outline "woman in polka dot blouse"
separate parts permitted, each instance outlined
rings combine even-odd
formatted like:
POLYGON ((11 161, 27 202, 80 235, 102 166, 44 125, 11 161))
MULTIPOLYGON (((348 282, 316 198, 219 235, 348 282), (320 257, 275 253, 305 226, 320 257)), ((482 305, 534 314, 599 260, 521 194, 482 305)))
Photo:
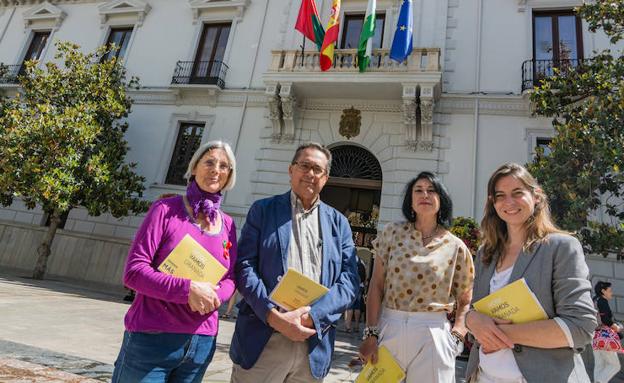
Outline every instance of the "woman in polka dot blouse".
POLYGON ((463 339, 466 333, 464 319, 471 299, 474 268, 471 253, 463 242, 447 230, 452 218, 452 202, 446 188, 435 175, 429 172, 423 172, 407 184, 402 209, 405 221, 388 224, 374 242, 375 256, 373 275, 369 285, 367 307, 367 326, 360 349, 360 357, 365 361, 376 361, 378 346, 382 345, 388 348, 406 373, 406 382, 455 382, 455 357, 463 350, 463 339), (456 322, 452 329, 447 317, 456 304, 456 322))

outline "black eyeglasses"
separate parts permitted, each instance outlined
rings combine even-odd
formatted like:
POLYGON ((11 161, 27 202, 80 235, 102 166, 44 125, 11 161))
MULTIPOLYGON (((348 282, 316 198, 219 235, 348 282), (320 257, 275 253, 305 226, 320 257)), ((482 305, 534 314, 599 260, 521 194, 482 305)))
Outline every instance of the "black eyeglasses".
POLYGON ((301 171, 305 173, 308 173, 311 169, 312 171, 315 176, 319 176, 323 175, 326 171, 327 170, 318 165, 307 162, 296 161, 292 163, 301 171))

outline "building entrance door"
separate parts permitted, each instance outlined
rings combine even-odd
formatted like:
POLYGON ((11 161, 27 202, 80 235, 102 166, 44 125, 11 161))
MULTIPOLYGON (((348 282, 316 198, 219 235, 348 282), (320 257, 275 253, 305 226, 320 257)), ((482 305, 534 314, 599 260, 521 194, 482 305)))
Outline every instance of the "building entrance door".
POLYGON ((353 145, 342 145, 330 149, 333 159, 329 179, 321 194, 321 198, 324 202, 337 209, 347 217, 353 231, 355 246, 360 247, 372 248, 371 241, 375 238, 380 206, 382 179, 381 167, 375 156, 366 149, 353 145))

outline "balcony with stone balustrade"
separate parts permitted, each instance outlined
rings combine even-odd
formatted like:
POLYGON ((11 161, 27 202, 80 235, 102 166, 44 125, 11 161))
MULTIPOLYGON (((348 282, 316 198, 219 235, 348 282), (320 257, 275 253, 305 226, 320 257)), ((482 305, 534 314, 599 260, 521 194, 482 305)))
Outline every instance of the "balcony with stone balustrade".
POLYGON ((399 63, 390 58, 390 49, 377 49, 373 50, 368 68, 363 72, 359 72, 357 49, 335 49, 333 66, 326 71, 321 71, 318 50, 275 50, 271 52, 271 60, 263 77, 269 112, 269 118, 272 122, 274 140, 289 141, 295 136, 295 110, 304 108, 308 101, 321 100, 331 103, 339 99, 341 103, 373 103, 378 102, 399 104, 406 128, 406 141, 408 146, 416 146, 430 148, 432 140, 433 109, 441 91, 442 70, 441 65, 441 50, 437 48, 415 48, 405 62, 399 63))
MULTIPOLYGON (((357 49, 335 49, 333 68, 325 72, 321 71, 319 60, 320 53, 316 51, 286 50, 278 50, 272 51, 272 59, 268 74, 279 73, 283 74, 287 73, 329 73, 333 74, 342 73, 360 73, 357 64, 357 49)), ((412 74, 433 73, 440 73, 440 48, 419 48, 414 50, 405 62, 399 63, 390 58, 390 49, 377 49, 373 50, 368 68, 365 73, 371 74, 394 73, 412 74)))

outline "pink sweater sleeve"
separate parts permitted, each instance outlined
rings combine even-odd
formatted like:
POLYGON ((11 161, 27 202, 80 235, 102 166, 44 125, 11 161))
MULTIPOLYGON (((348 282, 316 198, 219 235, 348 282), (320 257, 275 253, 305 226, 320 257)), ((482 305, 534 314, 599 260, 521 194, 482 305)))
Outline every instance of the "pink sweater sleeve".
POLYGON ((170 302, 181 304, 187 304, 190 288, 190 280, 172 276, 158 271, 153 263, 156 253, 164 239, 167 215, 169 209, 165 199, 152 204, 142 224, 138 230, 129 252, 123 279, 125 285, 146 296, 170 302))
POLYGON ((222 303, 223 302, 231 298, 235 290, 234 268, 235 268, 237 253, 237 246, 236 229, 235 224, 231 218, 232 217, 226 217, 229 221, 229 225, 227 225, 229 229, 228 238, 232 245, 229 252, 230 260, 230 264, 229 269, 219 284, 219 288, 217 291, 217 295, 222 303))

